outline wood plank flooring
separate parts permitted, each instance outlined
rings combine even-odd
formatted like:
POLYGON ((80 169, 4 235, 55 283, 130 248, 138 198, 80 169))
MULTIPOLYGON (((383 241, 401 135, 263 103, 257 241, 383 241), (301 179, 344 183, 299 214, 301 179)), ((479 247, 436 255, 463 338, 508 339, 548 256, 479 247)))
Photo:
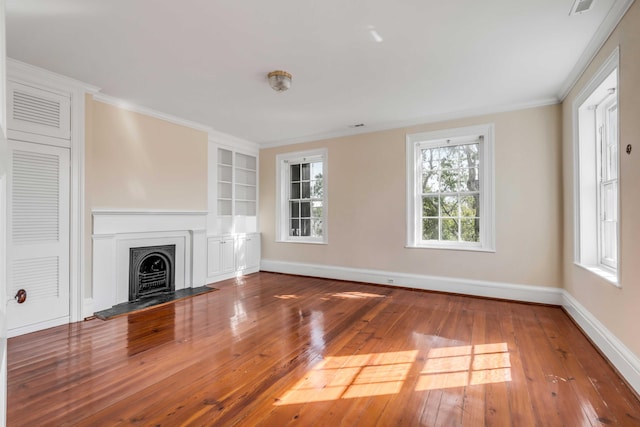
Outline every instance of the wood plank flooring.
POLYGON ((640 425, 640 402, 560 308, 267 273, 258 274, 215 284, 221 290, 105 322, 99 319, 58 327, 8 340, 8 426, 182 426, 391 426, 559 426, 640 425))

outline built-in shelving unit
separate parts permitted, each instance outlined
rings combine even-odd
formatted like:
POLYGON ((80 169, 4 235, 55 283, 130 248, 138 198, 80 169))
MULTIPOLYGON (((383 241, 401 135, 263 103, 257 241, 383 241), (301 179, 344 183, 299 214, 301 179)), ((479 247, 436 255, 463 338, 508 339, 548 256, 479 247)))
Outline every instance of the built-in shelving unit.
POLYGON ((218 177, 217 184, 218 189, 217 194, 217 214, 220 216, 256 216, 257 212, 257 157, 241 153, 222 148, 218 148, 217 177, 218 177))
POLYGON ((233 215, 233 152, 229 150, 221 148, 218 148, 218 162, 217 166, 218 176, 217 184, 218 188, 217 207, 217 214, 221 216, 229 216, 233 215))
POLYGON ((222 140, 218 141, 209 139, 209 210, 207 218, 207 282, 212 283, 242 274, 247 274, 259 271, 260 261, 260 236, 258 222, 258 148, 240 144, 231 144, 235 141, 222 140))
POLYGON ((248 216, 256 216, 257 187, 257 164, 256 157, 240 153, 235 153, 235 215, 248 216))

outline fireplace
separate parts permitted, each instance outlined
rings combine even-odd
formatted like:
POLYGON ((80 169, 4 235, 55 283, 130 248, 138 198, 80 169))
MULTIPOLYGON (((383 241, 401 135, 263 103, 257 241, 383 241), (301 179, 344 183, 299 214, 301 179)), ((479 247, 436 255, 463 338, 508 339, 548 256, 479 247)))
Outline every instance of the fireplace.
POLYGON ((154 246, 134 247, 130 248, 129 265, 129 301, 136 301, 142 298, 175 291, 175 259, 176 245, 163 245, 161 246, 154 246))
MULTIPOLYGON (((87 317, 98 311, 105 310, 119 304, 128 302, 131 273, 131 248, 175 245, 174 259, 170 261, 171 272, 168 277, 173 280, 175 292, 187 288, 202 286, 206 284, 207 241, 206 237, 207 211, 159 211, 93 210, 93 232, 92 299, 85 298, 83 315, 87 317)), ((164 254, 165 258, 170 259, 170 255, 164 254)))

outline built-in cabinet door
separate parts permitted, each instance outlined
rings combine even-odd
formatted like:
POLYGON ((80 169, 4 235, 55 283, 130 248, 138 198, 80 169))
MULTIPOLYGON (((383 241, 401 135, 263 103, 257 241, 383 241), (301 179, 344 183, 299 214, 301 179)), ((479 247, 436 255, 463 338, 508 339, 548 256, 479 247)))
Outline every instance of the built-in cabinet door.
POLYGON ((260 234, 257 233, 240 236, 236 239, 236 270, 239 271, 259 267, 260 257, 260 234))
POLYGON ((208 265, 207 276, 211 277, 232 272, 234 271, 234 242, 233 238, 226 238, 216 237, 208 239, 208 265))
POLYGON ((69 316, 69 164, 70 149, 9 140, 12 172, 8 182, 8 261, 7 265, 9 281, 8 298, 23 294, 26 298, 21 304, 12 298, 7 309, 9 330, 36 324, 67 323, 69 316))
POLYGON ((218 275, 222 273, 221 256, 222 258, 221 249, 221 243, 220 239, 208 238, 208 245, 207 256, 208 260, 207 265, 207 276, 210 277, 218 275))
POLYGON ((234 247, 234 238, 229 238, 221 241, 222 265, 222 273, 230 273, 234 271, 234 267, 235 263, 234 258, 235 258, 234 247))

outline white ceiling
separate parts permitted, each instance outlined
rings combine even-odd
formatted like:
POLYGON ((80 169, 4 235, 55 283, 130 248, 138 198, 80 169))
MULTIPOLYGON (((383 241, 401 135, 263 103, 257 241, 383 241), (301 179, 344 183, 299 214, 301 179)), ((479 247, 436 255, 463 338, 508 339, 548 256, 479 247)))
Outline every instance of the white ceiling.
POLYGON ((625 0, 596 0, 591 12, 569 17, 573 0, 320 0, 179 0, 6 0, 7 56, 100 87, 105 94, 145 107, 209 126, 222 132, 266 145, 389 128, 447 117, 557 102, 615 23, 615 12, 625 0), (268 86, 266 73, 279 68, 294 74, 291 90, 278 94, 268 86), (384 39, 376 43, 371 28, 384 39), (365 126, 356 130, 348 126, 363 122, 365 126))

